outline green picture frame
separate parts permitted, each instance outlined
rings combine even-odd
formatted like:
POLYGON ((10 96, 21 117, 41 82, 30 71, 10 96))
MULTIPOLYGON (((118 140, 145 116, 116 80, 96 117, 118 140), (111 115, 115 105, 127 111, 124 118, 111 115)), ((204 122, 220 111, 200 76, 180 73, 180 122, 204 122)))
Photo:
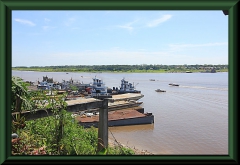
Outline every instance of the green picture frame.
POLYGON ((86 162, 93 162, 100 163, 100 161, 113 162, 119 162, 124 161, 138 163, 150 164, 151 162, 168 163, 189 163, 193 164, 197 162, 213 164, 237 163, 237 139, 237 89, 237 44, 238 20, 237 16, 239 0, 147 0, 143 1, 123 0, 117 0, 113 1, 107 0, 70 0, 66 1, 60 0, 57 1, 53 0, 0 0, 0 154, 0 164, 21 163, 28 164, 49 162, 47 163, 70 164, 80 164, 86 162), (12 33, 11 35, 12 10, 220 10, 224 16, 228 17, 229 23, 229 53, 228 57, 229 73, 229 121, 229 136, 228 155, 165 155, 124 156, 59 156, 11 156, 11 118, 10 114, 11 88, 11 68, 12 64, 11 49, 11 43, 12 33), (228 15, 225 15, 223 11, 228 11, 228 15))

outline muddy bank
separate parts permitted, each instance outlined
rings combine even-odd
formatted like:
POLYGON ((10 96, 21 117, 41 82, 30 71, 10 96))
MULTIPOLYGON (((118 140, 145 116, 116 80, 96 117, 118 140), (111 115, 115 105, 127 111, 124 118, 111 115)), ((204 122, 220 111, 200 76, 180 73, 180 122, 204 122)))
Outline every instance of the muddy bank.
POLYGON ((109 145, 110 146, 112 147, 116 146, 120 146, 131 149, 135 152, 135 155, 154 155, 154 154, 149 152, 146 150, 141 150, 134 147, 130 147, 126 145, 122 144, 119 142, 111 138, 108 139, 109 145))

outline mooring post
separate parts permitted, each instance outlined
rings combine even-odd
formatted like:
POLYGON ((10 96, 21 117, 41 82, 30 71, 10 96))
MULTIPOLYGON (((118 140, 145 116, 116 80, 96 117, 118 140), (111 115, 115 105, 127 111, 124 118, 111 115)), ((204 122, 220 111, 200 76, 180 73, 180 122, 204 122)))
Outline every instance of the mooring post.
POLYGON ((104 99, 102 103, 102 107, 99 110, 99 115, 98 132, 98 152, 102 150, 103 148, 107 148, 108 146, 108 99, 104 99))

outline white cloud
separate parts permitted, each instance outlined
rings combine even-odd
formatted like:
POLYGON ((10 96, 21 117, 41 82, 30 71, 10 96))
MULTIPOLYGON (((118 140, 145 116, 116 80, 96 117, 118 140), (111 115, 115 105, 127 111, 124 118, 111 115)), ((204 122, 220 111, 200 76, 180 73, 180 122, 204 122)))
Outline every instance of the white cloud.
POLYGON ((77 27, 70 28, 73 30, 77 30, 81 28, 78 27, 77 27))
POLYGON ((49 26, 42 26, 43 30, 50 30, 55 28, 57 27, 49 26))
MULTIPOLYGON (((44 66, 49 65, 104 65, 123 64, 127 65, 142 64, 165 64, 169 65, 188 64, 204 64, 208 63, 213 64, 228 64, 228 59, 227 52, 221 50, 217 50, 209 53, 207 50, 206 53, 201 51, 189 52, 185 52, 162 50, 153 51, 131 50, 125 50, 118 47, 113 47, 106 50, 86 50, 74 52, 59 52, 55 51, 51 53, 47 53, 43 55, 43 61, 34 61, 33 65, 39 66, 40 65, 44 66), (82 60, 87 59, 88 60, 82 60)), ((45 44, 51 45, 51 43, 47 43, 45 44)), ((210 44, 203 44, 206 45, 212 45, 210 44)))
POLYGON ((156 19, 152 21, 147 24, 148 27, 155 27, 159 25, 159 24, 164 22, 168 20, 173 16, 171 15, 164 15, 160 18, 156 19))
POLYGON ((34 26, 37 25, 32 22, 28 20, 20 19, 17 18, 13 20, 15 20, 15 21, 20 23, 23 24, 30 26, 34 26))
POLYGON ((50 22, 51 20, 47 18, 44 18, 45 23, 46 22, 50 22))
POLYGON ((72 18, 74 17, 70 18, 66 21, 64 22, 65 26, 71 26, 76 20, 76 18, 72 18))
POLYGON ((107 65, 116 64, 120 64, 133 65, 139 63, 144 63, 144 62, 148 63, 152 63, 157 62, 161 59, 165 58, 169 56, 169 54, 165 52, 153 52, 133 51, 121 50, 120 48, 116 47, 117 48, 112 48, 108 50, 98 50, 100 51, 93 50, 89 50, 77 52, 56 52, 48 56, 50 58, 55 59, 54 62, 63 61, 66 63, 72 63, 70 64, 77 62, 79 66, 81 64, 92 65, 102 65, 106 64, 107 65), (82 59, 87 57, 87 62, 82 60, 82 59), (128 60, 123 60, 123 59, 127 59, 128 60))
POLYGON ((147 21, 142 18, 143 19, 138 19, 134 21, 121 25, 116 26, 119 28, 125 29, 131 32, 132 31, 137 28, 148 27, 155 27, 159 25, 159 24, 164 22, 168 20, 173 16, 171 15, 163 15, 161 18, 153 20, 147 23, 147 21))
POLYGON ((219 46, 226 45, 229 43, 223 42, 221 43, 212 43, 198 44, 170 44, 169 47, 174 50, 179 49, 187 48, 200 47, 204 47, 215 46, 219 46))
POLYGON ((126 26, 122 25, 123 26, 120 25, 117 27, 121 28, 131 31, 133 30, 133 27, 129 25, 124 25, 126 26))
POLYGON ((137 20, 130 22, 123 25, 118 25, 117 27, 125 29, 131 32, 134 28, 132 25, 133 24, 139 21, 137 20))

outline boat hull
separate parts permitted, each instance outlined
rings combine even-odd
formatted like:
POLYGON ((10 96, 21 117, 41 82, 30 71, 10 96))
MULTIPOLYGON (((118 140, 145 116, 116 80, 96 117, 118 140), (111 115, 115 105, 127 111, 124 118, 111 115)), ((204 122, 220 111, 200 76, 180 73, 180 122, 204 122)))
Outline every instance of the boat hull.
POLYGON ((118 94, 133 93, 141 93, 141 91, 118 91, 118 94))
MULTIPOLYGON (((110 120, 108 121, 108 125, 109 127, 118 126, 134 125, 149 124, 153 124, 154 122, 154 116, 152 115, 148 116, 133 118, 124 119, 114 120, 110 120)), ((83 126, 85 128, 90 128, 92 126, 97 128, 98 126, 98 122, 96 121, 94 122, 79 122, 79 125, 83 126)))

